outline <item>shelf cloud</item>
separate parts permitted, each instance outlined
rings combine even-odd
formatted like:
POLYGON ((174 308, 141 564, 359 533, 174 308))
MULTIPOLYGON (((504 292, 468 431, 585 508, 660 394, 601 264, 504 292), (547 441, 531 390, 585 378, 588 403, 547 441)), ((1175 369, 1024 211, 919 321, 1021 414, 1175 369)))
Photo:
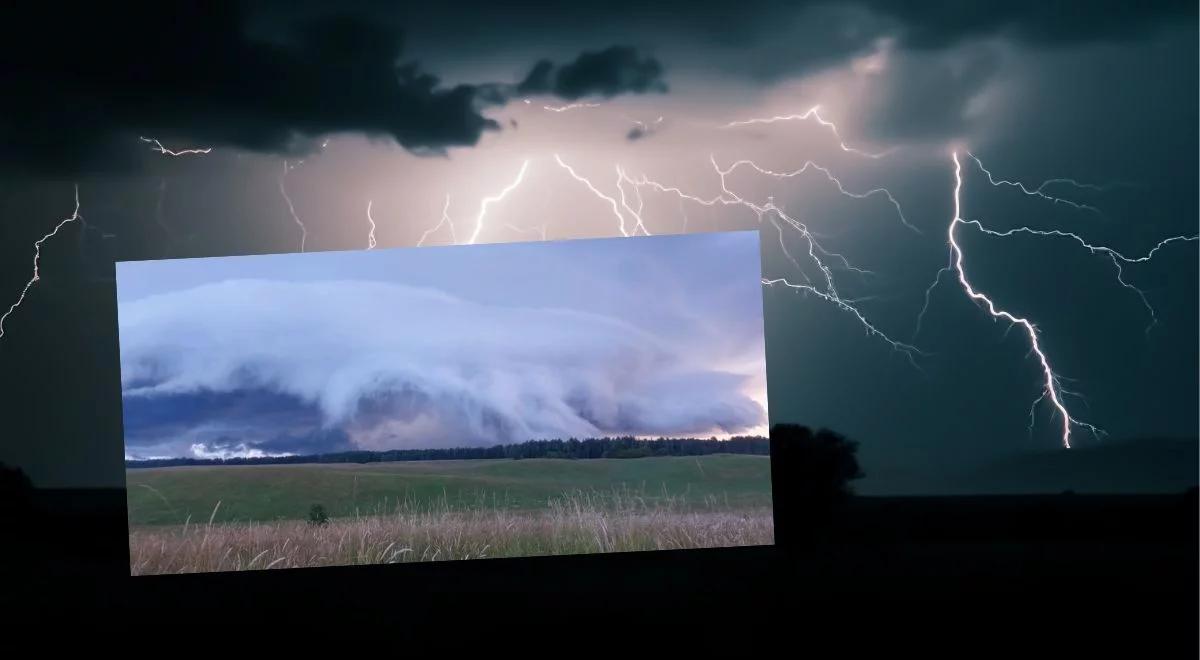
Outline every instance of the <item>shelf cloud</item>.
MULTIPOLYGON (((635 304, 620 315, 572 308, 570 299, 531 305, 499 305, 465 299, 430 287, 354 279, 299 281, 225 279, 123 303, 120 308, 122 384, 127 408, 127 443, 147 453, 205 456, 311 452, 349 448, 374 449, 482 445, 539 438, 614 435, 692 435, 741 432, 766 424, 765 409, 744 392, 753 374, 729 372, 710 364, 718 346, 706 346, 695 332, 679 338, 663 323, 639 321, 635 304)), ((660 300, 694 303, 699 292, 667 282, 665 286, 651 285, 660 300)))

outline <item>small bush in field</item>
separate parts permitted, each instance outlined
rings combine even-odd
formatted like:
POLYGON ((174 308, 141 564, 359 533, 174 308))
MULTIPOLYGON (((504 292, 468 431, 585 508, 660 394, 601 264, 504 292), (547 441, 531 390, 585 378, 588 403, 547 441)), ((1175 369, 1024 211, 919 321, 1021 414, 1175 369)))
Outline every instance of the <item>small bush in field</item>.
POLYGON ((321 526, 329 524, 329 517, 324 507, 319 504, 313 504, 309 512, 308 523, 311 525, 321 526))

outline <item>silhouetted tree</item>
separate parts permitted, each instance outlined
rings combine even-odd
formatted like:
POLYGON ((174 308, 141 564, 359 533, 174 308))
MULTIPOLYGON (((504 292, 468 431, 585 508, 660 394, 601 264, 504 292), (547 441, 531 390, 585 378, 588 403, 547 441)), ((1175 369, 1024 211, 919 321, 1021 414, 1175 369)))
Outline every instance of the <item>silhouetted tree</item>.
POLYGON ((850 482, 864 476, 856 458, 857 444, 838 433, 824 428, 814 432, 808 427, 792 424, 778 424, 771 428, 770 437, 772 460, 773 499, 776 523, 776 543, 786 547, 807 540, 811 541, 825 534, 853 493, 850 482))

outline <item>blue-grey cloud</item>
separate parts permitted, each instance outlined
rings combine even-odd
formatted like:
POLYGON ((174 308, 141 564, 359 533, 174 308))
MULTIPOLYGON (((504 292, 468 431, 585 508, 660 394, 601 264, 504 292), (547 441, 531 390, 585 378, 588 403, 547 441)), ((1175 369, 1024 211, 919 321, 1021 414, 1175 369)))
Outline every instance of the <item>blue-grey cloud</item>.
MULTIPOLYGON (((689 337, 674 337, 666 327, 642 327, 632 319, 558 306, 500 306, 471 301, 430 288, 363 280, 292 281, 235 278, 121 303, 120 324, 122 378, 126 408, 127 444, 145 454, 298 453, 354 447, 368 449, 487 444, 536 438, 617 434, 690 434, 743 431, 766 423, 764 409, 744 393, 749 376, 713 367, 699 329, 689 337)), ((670 304, 671 291, 661 291, 660 298, 670 304)))
POLYGON ((559 66, 548 60, 541 60, 518 86, 518 92, 528 94, 551 94, 569 100, 595 95, 609 97, 623 93, 667 92, 667 87, 663 79, 663 67, 657 59, 643 55, 635 48, 628 46, 614 46, 601 51, 585 52, 572 62, 559 66))

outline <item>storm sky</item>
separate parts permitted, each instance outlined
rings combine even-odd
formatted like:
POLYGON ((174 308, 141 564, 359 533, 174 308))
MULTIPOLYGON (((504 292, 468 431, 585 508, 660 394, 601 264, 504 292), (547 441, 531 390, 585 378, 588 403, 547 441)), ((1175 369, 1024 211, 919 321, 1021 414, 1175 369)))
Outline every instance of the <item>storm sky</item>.
POLYGON ((126 455, 133 458, 239 456, 488 445, 532 439, 625 435, 674 437, 764 433, 767 418, 758 232, 740 232, 450 248, 362 251, 130 262, 117 264, 126 455))
MULTIPOLYGON (((159 3, 117 16, 100 7, 75 15, 53 7, 3 16, 0 65, 6 99, 0 110, 0 288, 3 312, 31 278, 35 243, 72 212, 77 183, 82 217, 42 244, 39 279, 5 322, 0 344, 0 386, 7 405, 0 460, 25 467, 40 485, 121 484, 121 401, 113 261, 309 251, 492 243, 739 229, 760 230, 763 278, 812 288, 770 285, 762 292, 771 421, 829 426, 861 442, 865 491, 938 493, 954 480, 1027 455, 1074 456, 1144 438, 1195 438, 1198 409, 1197 240, 1171 242, 1144 261, 1118 262, 1067 237, 1012 230, 1065 231, 1138 260, 1165 238, 1197 235, 1198 117, 1197 9, 1194 2, 854 2, 631 3, 621 1, 507 6, 462 1, 406 6, 375 2, 208 3, 199 11, 159 3), (1062 449, 1060 416, 1043 396, 1043 376, 1023 328, 991 317, 948 272, 929 288, 951 257, 947 233, 955 214, 955 152, 961 163, 960 211, 956 234, 969 280, 1003 309, 1033 322, 1072 416, 1107 433, 1074 426, 1071 450, 1062 449), (167 155, 142 136, 171 149, 210 148, 208 154, 167 155)), ((482 281, 474 300, 499 299, 505 286, 482 281)), ((1030 484, 1019 470, 1004 477, 1014 490, 1030 484)))

